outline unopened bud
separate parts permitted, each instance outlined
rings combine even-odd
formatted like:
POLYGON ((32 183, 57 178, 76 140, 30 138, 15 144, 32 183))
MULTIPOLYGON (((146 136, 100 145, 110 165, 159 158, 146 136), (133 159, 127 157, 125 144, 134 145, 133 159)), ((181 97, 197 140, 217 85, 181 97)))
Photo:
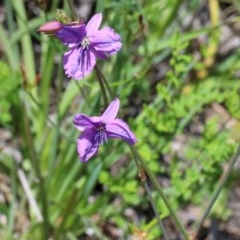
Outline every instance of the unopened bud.
POLYGON ((46 23, 41 26, 38 30, 40 32, 47 34, 53 34, 57 32, 62 26, 63 25, 59 22, 55 20, 53 20, 51 21, 46 23))

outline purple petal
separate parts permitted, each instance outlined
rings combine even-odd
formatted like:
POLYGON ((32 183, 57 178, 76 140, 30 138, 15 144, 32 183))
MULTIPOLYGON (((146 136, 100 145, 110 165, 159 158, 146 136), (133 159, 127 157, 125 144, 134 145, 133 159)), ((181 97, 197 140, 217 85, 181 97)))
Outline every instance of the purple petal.
POLYGON ((98 116, 92 116, 94 117, 90 117, 90 119, 95 126, 97 128, 103 125, 102 122, 103 124, 103 120, 101 116, 100 117, 98 116))
POLYGON ((117 115, 120 105, 120 102, 118 98, 117 98, 113 100, 101 116, 102 117, 102 121, 105 123, 107 123, 113 121, 117 115))
POLYGON ((93 69, 96 63, 96 58, 93 52, 89 50, 86 48, 84 49, 80 47, 76 48, 74 48, 64 54, 63 65, 64 65, 65 73, 68 77, 75 78, 73 79, 79 80, 88 75, 93 69))
POLYGON ((131 145, 136 143, 136 138, 133 132, 132 132, 127 124, 127 123, 120 119, 116 119, 106 125, 106 129, 107 137, 110 138, 118 138, 122 139, 126 141, 131 145))
POLYGON ((85 162, 87 161, 98 152, 98 145, 96 141, 95 142, 95 137, 96 131, 94 130, 87 129, 80 135, 77 141, 77 148, 80 160, 80 161, 85 162))
POLYGON ((104 52, 105 54, 112 55, 117 53, 121 48, 122 47, 121 38, 112 28, 108 27, 104 27, 104 28, 98 31, 92 36, 90 37, 90 41, 92 46, 99 55, 99 52, 104 52))
POLYGON ((84 37, 86 36, 86 27, 84 24, 72 25, 74 24, 71 24, 67 25, 63 25, 63 27, 57 32, 56 33, 57 38, 58 38, 65 44, 70 46, 68 47, 71 47, 77 44, 79 44, 83 38, 84 37))
POLYGON ((86 28, 87 36, 89 37, 96 33, 101 23, 102 19, 102 14, 100 13, 96 14, 89 20, 89 21, 86 26, 86 28))
POLYGON ((92 52, 93 52, 96 58, 104 60, 108 58, 108 54, 104 52, 95 50, 96 49, 92 48, 92 52))
POLYGON ((93 122, 91 121, 91 117, 89 117, 83 114, 79 114, 75 115, 75 116, 73 120, 74 125, 78 130, 83 131, 86 129, 93 128, 95 128, 95 126, 93 122))

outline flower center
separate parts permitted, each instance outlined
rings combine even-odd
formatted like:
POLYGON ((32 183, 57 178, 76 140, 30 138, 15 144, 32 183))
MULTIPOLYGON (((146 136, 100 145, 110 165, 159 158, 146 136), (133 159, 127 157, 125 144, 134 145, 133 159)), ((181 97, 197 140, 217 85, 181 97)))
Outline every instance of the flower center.
POLYGON ((84 37, 82 41, 81 42, 81 46, 83 49, 88 48, 88 47, 90 44, 89 38, 88 37, 84 37))
POLYGON ((97 131, 95 137, 95 141, 97 142, 98 146, 101 145, 102 145, 107 142, 107 137, 105 129, 105 127, 99 127, 98 129, 97 127, 97 131))

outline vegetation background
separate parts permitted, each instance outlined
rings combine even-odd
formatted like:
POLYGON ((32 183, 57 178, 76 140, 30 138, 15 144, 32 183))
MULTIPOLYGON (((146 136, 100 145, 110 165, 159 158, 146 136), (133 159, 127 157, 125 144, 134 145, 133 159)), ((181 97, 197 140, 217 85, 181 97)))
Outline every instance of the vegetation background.
MULTIPOLYGON (((0 239, 6 240, 61 239, 67 240, 90 239, 162 239, 161 233, 141 182, 138 177, 137 169, 127 146, 120 141, 110 141, 100 149, 100 153, 86 164, 80 163, 77 156, 76 141, 79 133, 72 125, 73 116, 77 113, 84 113, 88 115, 99 115, 103 107, 100 91, 94 73, 79 82, 67 79, 63 72, 62 56, 66 48, 56 39, 41 35, 36 31, 41 24, 56 17, 56 9, 61 8, 70 14, 66 1, 22 0, 6 0, 0 2, 0 193, 0 239)), ((178 212, 179 216, 187 230, 191 231, 200 218, 240 141, 240 4, 238 0, 179 0, 83 1, 74 1, 77 13, 83 16, 86 21, 96 12, 102 12, 104 20, 102 25, 109 25, 122 36, 123 48, 117 55, 104 62, 98 62, 117 97, 119 94, 124 119, 128 122, 138 139, 137 148, 145 159, 149 167, 162 185, 170 203, 178 212)), ((201 232, 199 239, 240 239, 240 187, 239 176, 240 166, 239 160, 232 170, 225 186, 201 232)), ((153 195, 171 239, 177 240, 181 238, 165 205, 153 190, 153 195)))

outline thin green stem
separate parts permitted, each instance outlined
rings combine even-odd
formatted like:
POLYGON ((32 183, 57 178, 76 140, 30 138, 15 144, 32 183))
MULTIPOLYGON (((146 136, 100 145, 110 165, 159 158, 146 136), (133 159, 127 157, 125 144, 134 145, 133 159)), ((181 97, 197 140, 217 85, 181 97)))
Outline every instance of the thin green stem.
POLYGON ((109 84, 108 83, 107 79, 105 77, 102 72, 96 64, 96 68, 98 69, 100 75, 101 75, 103 82, 107 88, 108 91, 110 95, 112 100, 114 99, 114 95, 111 89, 109 84))
POLYGON ((202 228, 203 224, 210 212, 218 197, 226 182, 226 181, 228 178, 234 165, 239 158, 240 156, 240 145, 239 145, 234 155, 231 159, 229 163, 229 165, 226 171, 219 181, 219 185, 214 192, 210 202, 203 215, 199 222, 196 230, 194 231, 196 232, 195 236, 197 236, 197 234, 200 230, 202 228))
MULTIPOLYGON (((185 229, 182 225, 180 220, 168 201, 162 189, 157 180, 150 170, 145 162, 134 146, 130 145, 129 146, 134 156, 135 157, 139 160, 140 164, 146 172, 150 179, 152 183, 156 189, 163 200, 169 211, 171 215, 175 221, 177 226, 179 230, 182 234, 185 240, 187 240, 190 238, 189 237, 185 229)), ((103 84, 102 81, 103 75, 99 69, 95 65, 95 69, 98 77, 99 83, 103 84)), ((104 93, 102 90, 103 96, 106 95, 106 94, 104 86, 101 86, 100 84, 101 90, 103 87, 104 91, 104 93)), ((109 86, 109 88, 106 88, 111 96, 111 91, 109 86)), ((108 85, 106 79, 105 80, 104 84, 108 85)))
POLYGON ((158 192, 160 196, 164 202, 174 220, 178 228, 182 234, 185 240, 188 240, 189 238, 189 237, 185 229, 182 225, 181 222, 176 213, 173 209, 163 191, 157 180, 141 156, 136 149, 135 146, 129 145, 130 148, 132 152, 134 152, 137 156, 142 167, 143 167, 151 181, 154 186, 158 192))
POLYGON ((148 195, 148 197, 153 209, 158 222, 163 234, 165 239, 168 240, 170 239, 167 233, 163 224, 163 221, 161 219, 157 210, 157 208, 153 199, 150 188, 149 187, 147 181, 144 181, 144 186, 146 191, 148 195))
POLYGON ((94 66, 96 67, 94 68, 97 76, 98 82, 100 86, 102 94, 105 107, 106 109, 108 105, 108 101, 106 91, 102 78, 102 76, 98 67, 94 66))
POLYGON ((169 240, 168 234, 167 233, 165 229, 162 221, 157 210, 157 208, 154 201, 152 197, 151 191, 146 180, 145 172, 143 170, 141 166, 141 165, 138 160, 138 156, 135 151, 132 150, 132 148, 130 148, 132 152, 135 162, 139 171, 139 175, 144 185, 144 187, 147 193, 150 203, 152 207, 157 220, 160 227, 160 229, 161 229, 165 239, 168 240, 169 240))

